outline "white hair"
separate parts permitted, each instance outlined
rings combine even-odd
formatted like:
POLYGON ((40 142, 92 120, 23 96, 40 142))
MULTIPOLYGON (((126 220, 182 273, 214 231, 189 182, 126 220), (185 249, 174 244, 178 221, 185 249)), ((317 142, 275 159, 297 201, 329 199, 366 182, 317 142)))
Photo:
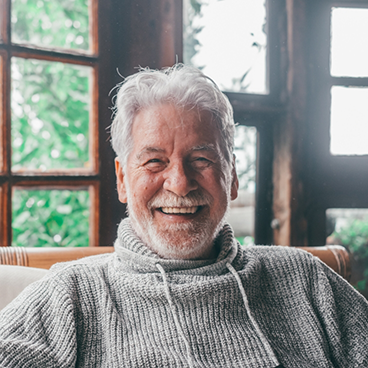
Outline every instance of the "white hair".
POLYGON ((221 144, 225 160, 230 164, 232 160, 234 133, 235 127, 232 107, 228 99, 213 81, 196 68, 181 64, 177 64, 172 67, 159 70, 154 70, 147 68, 142 68, 139 72, 128 77, 120 84, 115 103, 113 122, 111 128, 111 136, 112 146, 119 159, 121 166, 125 168, 128 156, 133 148, 132 127, 136 114, 143 109, 161 104, 168 103, 183 108, 197 109, 201 112, 210 112, 218 128, 222 138, 221 144))

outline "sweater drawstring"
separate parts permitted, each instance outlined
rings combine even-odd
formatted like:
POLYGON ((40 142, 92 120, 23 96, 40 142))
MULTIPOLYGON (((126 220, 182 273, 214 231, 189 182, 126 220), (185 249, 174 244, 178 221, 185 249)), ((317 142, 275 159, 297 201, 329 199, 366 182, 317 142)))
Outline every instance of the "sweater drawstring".
POLYGON ((248 317, 263 345, 266 352, 271 359, 274 360, 275 366, 279 364, 278 360, 273 351, 273 350, 268 341, 262 332, 258 324, 252 315, 249 305, 247 297, 242 282, 238 273, 235 269, 230 263, 226 263, 227 268, 232 274, 236 280, 243 299, 243 303, 245 307, 248 317))
POLYGON ((167 277, 165 271, 161 265, 161 264, 157 263, 156 266, 160 272, 162 276, 163 280, 166 297, 168 301, 170 309, 172 313, 175 324, 178 331, 180 335, 184 342, 186 348, 187 354, 187 360, 190 368, 194 368, 193 362, 193 358, 191 353, 191 349, 188 341, 184 334, 184 332, 178 318, 172 298, 170 293, 170 289, 168 284, 167 277))

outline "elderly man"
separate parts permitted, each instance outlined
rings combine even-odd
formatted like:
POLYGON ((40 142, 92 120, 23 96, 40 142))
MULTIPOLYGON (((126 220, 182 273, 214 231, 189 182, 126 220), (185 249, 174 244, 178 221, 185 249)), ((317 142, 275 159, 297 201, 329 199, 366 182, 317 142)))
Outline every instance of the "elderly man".
POLYGON ((238 183, 232 154, 234 125, 230 103, 212 81, 193 68, 178 65, 162 71, 143 70, 125 80, 117 95, 116 112, 112 128, 112 144, 117 154, 116 163, 117 185, 120 201, 128 204, 129 217, 120 223, 114 254, 91 257, 78 261, 54 266, 48 276, 32 285, 3 311, 0 318, 0 367, 250 367, 257 368, 368 367, 368 304, 353 288, 321 262, 304 252, 278 247, 240 247, 225 219, 230 200, 237 197, 238 183))

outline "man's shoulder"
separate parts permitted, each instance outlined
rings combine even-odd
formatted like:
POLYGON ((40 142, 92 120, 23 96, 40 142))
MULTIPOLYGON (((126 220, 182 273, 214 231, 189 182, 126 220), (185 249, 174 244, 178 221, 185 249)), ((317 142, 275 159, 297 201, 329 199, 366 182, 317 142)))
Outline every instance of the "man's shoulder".
POLYGON ((109 253, 105 254, 89 256, 76 260, 64 262, 60 262, 53 265, 50 269, 47 278, 56 280, 61 279, 67 281, 78 278, 80 282, 87 278, 92 281, 94 278, 105 277, 108 271, 109 266, 115 257, 115 253, 109 253))
POLYGON ((243 248, 243 267, 242 271, 244 274, 255 275, 272 289, 275 285, 280 289, 282 285, 287 289, 293 285, 294 288, 298 288, 304 285, 303 288, 308 289, 313 281, 318 279, 318 275, 323 274, 325 269, 319 260, 308 252, 290 247, 276 246, 249 246, 243 248))
POLYGON ((247 246, 242 247, 243 251, 251 253, 258 255, 262 257, 276 257, 285 258, 283 257, 290 258, 306 258, 304 257, 310 258, 311 255, 307 252, 303 250, 293 247, 286 246, 266 245, 253 245, 247 246))
POLYGON ((264 265, 268 265, 274 267, 291 267, 293 268, 302 266, 305 267, 313 267, 316 263, 320 263, 318 259, 309 253, 303 250, 297 249, 293 247, 279 246, 247 246, 242 248, 243 253, 247 259, 256 259, 260 263, 264 265))
POLYGON ((43 277, 27 286, 10 305, 13 308, 19 308, 23 305, 27 306, 31 303, 37 304, 39 310, 45 306, 55 308, 61 303, 65 306, 72 307, 76 300, 83 302, 87 299, 82 295, 89 295, 89 302, 92 297, 98 298, 106 293, 106 285, 110 284, 114 275, 112 262, 114 262, 114 253, 105 254, 86 257, 78 260, 58 263, 52 266, 43 277))
POLYGON ((110 272, 111 267, 114 257, 113 253, 90 256, 77 260, 57 263, 53 265, 43 278, 29 286, 29 293, 38 293, 40 299, 51 298, 51 296, 56 300, 55 298, 77 298, 81 293, 93 290, 102 290, 109 281, 111 277, 112 272, 110 272))

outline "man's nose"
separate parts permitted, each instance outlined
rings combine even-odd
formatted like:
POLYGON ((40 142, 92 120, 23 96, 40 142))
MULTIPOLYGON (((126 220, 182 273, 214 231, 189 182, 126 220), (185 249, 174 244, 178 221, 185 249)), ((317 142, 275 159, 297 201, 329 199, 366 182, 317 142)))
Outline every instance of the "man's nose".
POLYGON ((165 179, 163 186, 164 189, 170 191, 178 196, 183 197, 187 195, 190 192, 198 188, 198 184, 195 179, 193 174, 188 167, 187 169, 183 163, 171 164, 166 171, 164 179, 165 179))

